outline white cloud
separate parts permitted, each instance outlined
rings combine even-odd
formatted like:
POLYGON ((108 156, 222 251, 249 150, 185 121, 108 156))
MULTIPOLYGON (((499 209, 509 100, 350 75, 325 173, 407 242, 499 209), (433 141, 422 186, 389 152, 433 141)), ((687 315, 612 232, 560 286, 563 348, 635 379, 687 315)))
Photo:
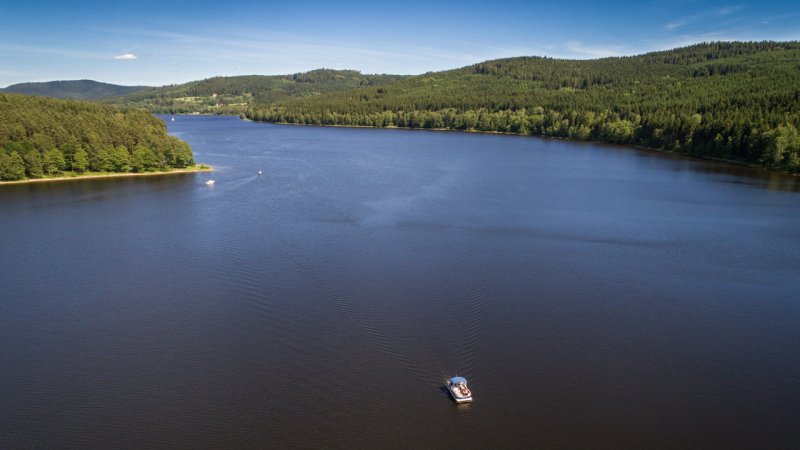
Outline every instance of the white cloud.
POLYGON ((688 23, 688 20, 679 20, 677 21, 671 22, 665 25, 665 29, 670 30, 671 30, 684 26, 688 23))
POLYGON ((132 53, 123 53, 125 54, 118 55, 113 57, 114 60, 121 60, 125 61, 130 60, 134 60, 138 59, 138 56, 132 53))

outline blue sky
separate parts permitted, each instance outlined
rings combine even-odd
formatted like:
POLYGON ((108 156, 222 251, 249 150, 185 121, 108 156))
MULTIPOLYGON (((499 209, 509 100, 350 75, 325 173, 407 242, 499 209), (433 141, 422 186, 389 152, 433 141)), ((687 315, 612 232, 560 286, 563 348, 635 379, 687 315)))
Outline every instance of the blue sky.
POLYGON ((589 58, 636 54, 713 40, 800 40, 800 9, 794 1, 755 2, 675 0, 668 2, 637 1, 497 2, 462 0, 437 2, 384 2, 258 1, 107 1, 99 2, 4 0, 0 13, 0 88, 17 82, 75 79, 89 79, 125 85, 159 85, 179 83, 220 75, 287 74, 320 68, 355 69, 367 73, 414 74, 456 68, 489 59, 536 54, 566 58, 589 58))

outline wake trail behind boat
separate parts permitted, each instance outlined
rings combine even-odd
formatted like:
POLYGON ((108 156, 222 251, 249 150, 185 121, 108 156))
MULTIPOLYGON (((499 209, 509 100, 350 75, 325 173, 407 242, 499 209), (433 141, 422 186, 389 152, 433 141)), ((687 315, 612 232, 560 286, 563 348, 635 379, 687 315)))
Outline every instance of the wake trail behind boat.
MULTIPOLYGON (((221 179, 223 180, 215 179, 213 180, 213 184, 208 187, 218 187, 227 191, 232 191, 237 189, 248 183, 253 181, 257 179, 258 175, 248 175, 230 179, 221 179)), ((198 184, 198 186, 205 186, 207 179, 198 184)))
POLYGON ((472 373, 475 367, 476 349, 479 338, 481 326, 481 319, 484 311, 486 300, 486 271, 484 266, 476 259, 472 261, 474 269, 477 273, 474 286, 466 300, 461 334, 462 340, 460 347, 459 360, 460 365, 459 369, 468 374, 472 373))

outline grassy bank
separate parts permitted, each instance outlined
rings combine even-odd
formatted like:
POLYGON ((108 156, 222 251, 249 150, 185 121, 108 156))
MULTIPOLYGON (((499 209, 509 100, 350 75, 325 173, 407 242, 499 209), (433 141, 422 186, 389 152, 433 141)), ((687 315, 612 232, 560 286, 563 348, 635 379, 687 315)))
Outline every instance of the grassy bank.
POLYGON ((159 176, 202 172, 209 172, 214 171, 212 167, 205 164, 201 164, 185 168, 160 171, 133 173, 99 172, 86 172, 82 173, 70 172, 64 172, 57 175, 13 181, 0 181, 0 185, 21 184, 49 182, 77 180, 105 178, 159 176))

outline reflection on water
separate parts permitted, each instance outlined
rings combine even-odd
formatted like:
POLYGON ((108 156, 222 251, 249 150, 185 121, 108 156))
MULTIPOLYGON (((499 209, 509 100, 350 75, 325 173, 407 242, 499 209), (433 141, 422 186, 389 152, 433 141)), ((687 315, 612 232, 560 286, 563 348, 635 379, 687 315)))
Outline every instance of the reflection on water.
POLYGON ((728 183, 761 189, 765 189, 773 191, 787 191, 796 192, 800 191, 800 178, 790 175, 771 171, 764 169, 744 167, 731 164, 709 161, 693 162, 678 170, 689 170, 710 175, 719 182, 728 183))
POLYGON ((800 200, 797 177, 649 151, 524 137, 263 125, 222 117, 183 117, 167 125, 193 145, 198 160, 215 166, 215 173, 11 186, 0 188, 0 289, 0 448, 66 447, 537 448, 790 448, 798 442, 800 354, 800 247, 800 200), (454 405, 442 381, 457 374, 468 378, 476 399, 472 405, 454 405))

